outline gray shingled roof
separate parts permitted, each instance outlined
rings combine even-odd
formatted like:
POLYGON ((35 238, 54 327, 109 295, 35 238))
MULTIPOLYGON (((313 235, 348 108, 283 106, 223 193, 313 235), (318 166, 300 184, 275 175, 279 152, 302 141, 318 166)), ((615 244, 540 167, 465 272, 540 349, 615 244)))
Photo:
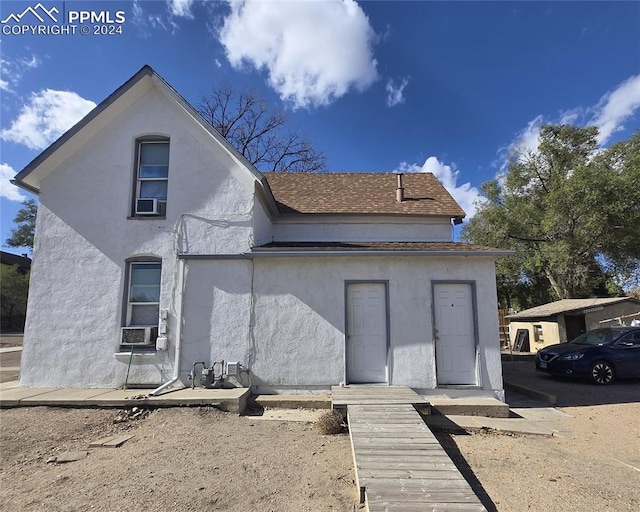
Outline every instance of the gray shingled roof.
POLYGON ((513 320, 549 317, 565 313, 582 310, 590 309, 590 308, 610 305, 626 301, 631 301, 638 302, 630 297, 615 297, 613 298, 599 298, 577 299, 565 299, 542 305, 513 314, 507 316, 506 318, 513 320))

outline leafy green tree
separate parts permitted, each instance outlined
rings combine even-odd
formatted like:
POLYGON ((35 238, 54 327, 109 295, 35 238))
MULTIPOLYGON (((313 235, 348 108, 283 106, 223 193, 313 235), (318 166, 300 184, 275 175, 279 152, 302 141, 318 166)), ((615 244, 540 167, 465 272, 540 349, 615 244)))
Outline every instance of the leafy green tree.
POLYGON ((37 204, 35 200, 31 199, 27 199, 22 203, 23 207, 18 211, 14 219, 17 227, 12 230, 11 235, 6 241, 6 244, 11 247, 26 247, 33 248, 37 209, 37 204))
POLYGON ((23 314, 26 310, 29 281, 29 272, 20 270, 17 265, 0 265, 0 297, 2 316, 8 319, 9 327, 18 327, 16 324, 16 315, 23 314))
POLYGON ((640 266, 640 154, 640 133, 605 150, 597 147, 597 128, 562 125, 541 127, 537 151, 512 155, 504 175, 483 185, 484 198, 476 215, 463 230, 462 237, 468 241, 514 250, 514 258, 501 263, 498 269, 499 293, 513 297, 525 293, 518 302, 519 308, 554 299, 586 297, 595 294, 616 294, 620 291, 612 278, 623 281, 638 273, 640 266))

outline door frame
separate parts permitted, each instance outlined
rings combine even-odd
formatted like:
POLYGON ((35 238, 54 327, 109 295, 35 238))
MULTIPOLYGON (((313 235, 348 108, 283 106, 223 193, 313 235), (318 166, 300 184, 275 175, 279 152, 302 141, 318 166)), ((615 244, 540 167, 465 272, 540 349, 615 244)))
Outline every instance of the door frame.
POLYGON ((391 372, 390 365, 390 311, 389 288, 389 280, 344 280, 344 337, 343 354, 344 376, 343 383, 349 384, 347 368, 347 340, 349 325, 348 317, 349 299, 348 293, 349 285, 354 284, 383 284, 385 292, 386 337, 385 383, 375 383, 381 385, 389 385, 391 372))
POLYGON ((432 324, 433 356, 433 361, 435 373, 435 378, 436 388, 454 388, 458 387, 467 388, 482 388, 482 373, 480 370, 479 328, 478 321, 477 296, 476 291, 476 280, 430 280, 431 290, 431 302, 432 324), (440 284, 466 284, 470 285, 472 302, 474 335, 475 353, 474 359, 476 379, 476 384, 465 385, 445 384, 438 384, 436 325, 435 296, 435 287, 440 284))

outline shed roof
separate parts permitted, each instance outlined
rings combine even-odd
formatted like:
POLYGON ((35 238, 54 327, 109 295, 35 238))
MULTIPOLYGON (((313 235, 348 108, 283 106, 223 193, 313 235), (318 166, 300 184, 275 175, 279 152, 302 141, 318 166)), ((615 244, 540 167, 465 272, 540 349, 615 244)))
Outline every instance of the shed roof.
POLYGON ((549 317, 561 314, 583 310, 587 310, 596 307, 604 307, 626 301, 639 302, 630 297, 615 297, 613 298, 599 298, 577 299, 564 299, 539 306, 506 316, 507 319, 514 320, 549 317))
POLYGON ((31 263, 31 259, 24 255, 18 255, 4 251, 0 251, 0 263, 8 265, 16 265, 21 268, 26 269, 30 269, 31 263))
POLYGON ((405 190, 405 200, 401 202, 396 201, 397 174, 391 173, 309 173, 269 172, 264 175, 276 200, 280 213, 287 214, 407 214, 451 217, 464 217, 465 213, 445 188, 432 173, 411 173, 403 175, 403 186, 405 190))

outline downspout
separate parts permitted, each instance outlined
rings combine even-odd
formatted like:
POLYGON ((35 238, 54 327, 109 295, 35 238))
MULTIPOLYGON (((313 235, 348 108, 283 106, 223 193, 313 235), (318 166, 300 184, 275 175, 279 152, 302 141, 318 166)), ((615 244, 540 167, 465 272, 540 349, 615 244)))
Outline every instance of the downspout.
POLYGON ((174 370, 172 379, 157 388, 149 393, 149 396, 157 396, 160 392, 174 384, 179 378, 181 350, 182 336, 183 310, 184 280, 185 260, 183 259, 179 259, 178 276, 178 290, 177 319, 176 334, 175 353, 174 370))

